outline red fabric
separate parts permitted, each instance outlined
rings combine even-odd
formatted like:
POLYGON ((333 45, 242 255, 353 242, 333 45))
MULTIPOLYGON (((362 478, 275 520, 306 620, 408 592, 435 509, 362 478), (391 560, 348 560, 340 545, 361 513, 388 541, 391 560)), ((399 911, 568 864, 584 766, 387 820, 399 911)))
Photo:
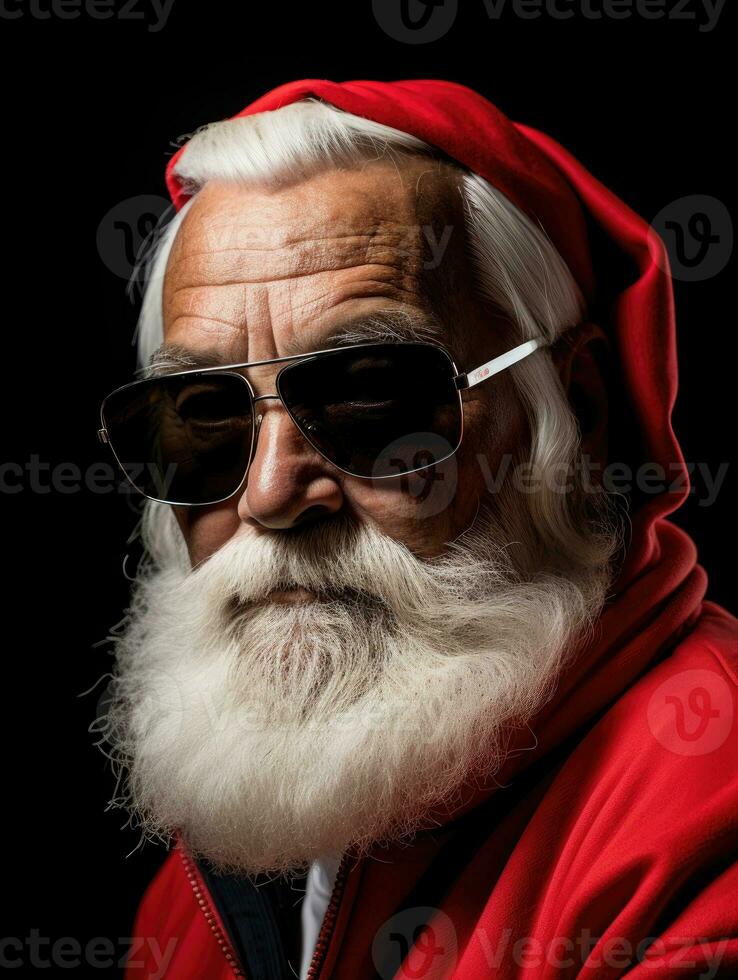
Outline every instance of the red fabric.
MULTIPOLYGON (((646 224, 547 135, 511 122, 476 92, 446 81, 346 82, 307 80, 283 85, 249 105, 240 115, 272 110, 312 94, 345 110, 417 135, 489 180, 543 227, 568 263, 588 298, 598 300, 619 366, 622 400, 612 422, 614 441, 629 447, 631 465, 653 461, 681 480, 680 490, 638 500, 627 559, 591 642, 563 677, 556 694, 527 729, 514 735, 511 754, 494 786, 467 789, 454 808, 437 811, 438 829, 420 833, 411 845, 380 850, 351 869, 321 978, 369 980, 378 973, 376 941, 385 923, 401 909, 421 906, 436 909, 396 977, 461 980, 571 978, 650 977, 738 976, 738 756, 736 749, 738 621, 704 597, 707 582, 690 538, 666 519, 688 494, 687 472, 670 421, 677 385, 673 300, 665 249, 646 224), (626 272, 612 295, 601 295, 611 270, 592 261, 588 239, 605 241, 626 272), (648 938, 655 942, 635 966, 628 958, 648 938)), ((139 908, 135 934, 178 941, 167 975, 178 979, 233 976, 189 887, 178 853, 170 855, 139 908)), ((176 206, 185 202, 175 172, 177 154, 167 168, 167 183, 176 206)), ((128 972, 130 978, 155 975, 153 963, 128 972)))

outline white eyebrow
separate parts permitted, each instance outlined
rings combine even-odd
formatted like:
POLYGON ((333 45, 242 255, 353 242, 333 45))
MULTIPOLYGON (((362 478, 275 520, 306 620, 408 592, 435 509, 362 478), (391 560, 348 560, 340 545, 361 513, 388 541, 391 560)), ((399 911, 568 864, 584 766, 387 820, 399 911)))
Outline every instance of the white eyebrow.
MULTIPOLYGON (((430 313, 388 309, 354 318, 343 327, 339 327, 313 345, 310 350, 328 349, 333 347, 367 342, 416 341, 438 341, 443 339, 447 331, 439 319, 430 313)), ((216 350, 195 351, 179 344, 162 343, 152 354, 147 365, 136 372, 139 378, 146 379, 190 368, 218 367, 221 360, 216 350)))
POLYGON ((321 340, 321 345, 328 347, 349 344, 379 341, 438 341, 443 339, 447 332, 440 320, 432 314, 419 311, 415 313, 402 310, 380 310, 359 319, 354 323, 337 329, 321 340))
POLYGON ((142 379, 157 377, 169 373, 194 367, 217 366, 217 358, 208 354, 199 355, 181 345, 163 343, 151 354, 148 364, 138 370, 136 374, 142 379))

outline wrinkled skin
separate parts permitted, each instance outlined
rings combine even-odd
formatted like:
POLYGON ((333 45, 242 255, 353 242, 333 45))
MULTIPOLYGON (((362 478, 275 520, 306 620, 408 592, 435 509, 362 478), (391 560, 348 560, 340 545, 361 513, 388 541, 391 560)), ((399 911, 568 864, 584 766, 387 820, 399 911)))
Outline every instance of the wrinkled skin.
MULTIPOLYGON (((322 349, 331 333, 360 316, 382 309, 435 315, 444 331, 437 339, 450 350, 460 370, 471 369, 517 343, 509 325, 478 301, 472 280, 458 190, 443 165, 415 158, 399 167, 387 161, 372 162, 360 170, 325 173, 281 189, 269 191, 210 181, 198 194, 178 234, 167 268, 164 290, 164 341, 199 351, 212 350, 223 364, 322 349), (432 269, 424 227, 432 225, 436 243, 447 229, 448 243, 436 268, 432 269)), ((259 402, 263 418, 246 485, 233 498, 214 506, 174 509, 194 565, 206 559, 235 535, 276 533, 342 513, 375 525, 422 557, 437 555, 474 520, 480 499, 487 491, 480 453, 493 474, 503 454, 515 451, 528 436, 526 422, 509 374, 504 373, 464 393, 464 441, 455 458, 437 466, 435 492, 424 501, 418 477, 364 480, 338 471, 307 444, 277 399, 259 402)), ((595 455, 602 450, 605 407, 604 391, 590 348, 600 335, 591 327, 574 347, 557 356, 562 382, 579 386, 579 402, 589 405, 584 438, 595 455)), ((277 365, 252 369, 249 375, 257 394, 273 393, 277 365)), ((287 594, 282 601, 299 601, 299 594, 287 594)))

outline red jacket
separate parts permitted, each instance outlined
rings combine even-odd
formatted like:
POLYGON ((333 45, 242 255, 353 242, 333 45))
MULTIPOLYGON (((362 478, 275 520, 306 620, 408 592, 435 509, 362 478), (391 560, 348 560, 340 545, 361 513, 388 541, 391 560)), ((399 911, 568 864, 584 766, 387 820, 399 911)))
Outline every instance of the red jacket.
MULTIPOLYGON (((738 977, 738 753, 736 739, 738 676, 738 620, 705 598, 706 578, 689 538, 665 518, 688 494, 686 469, 669 420, 676 390, 673 302, 666 251, 647 225, 581 167, 566 151, 541 133, 512 123, 474 92, 447 82, 343 83, 309 80, 282 86, 246 108, 244 114, 272 109, 312 93, 350 112, 405 130, 432 143, 490 180, 543 225, 568 262, 610 337, 621 376, 612 411, 613 458, 660 464, 667 475, 669 492, 632 497, 632 531, 626 560, 591 641, 562 677, 555 695, 525 730, 514 733, 511 753, 493 786, 466 788, 454 808, 436 812, 438 827, 417 835, 411 844, 376 851, 359 861, 344 857, 313 961, 312 977, 327 980, 373 980, 376 976, 430 980, 612 978, 738 977)), ((197 869, 178 844, 147 891, 134 925, 140 951, 130 961, 126 980, 163 975, 149 940, 171 953, 165 975, 173 980, 221 980, 242 975, 229 938, 197 869)), ((171 163, 168 186, 178 207, 185 201, 171 163)))

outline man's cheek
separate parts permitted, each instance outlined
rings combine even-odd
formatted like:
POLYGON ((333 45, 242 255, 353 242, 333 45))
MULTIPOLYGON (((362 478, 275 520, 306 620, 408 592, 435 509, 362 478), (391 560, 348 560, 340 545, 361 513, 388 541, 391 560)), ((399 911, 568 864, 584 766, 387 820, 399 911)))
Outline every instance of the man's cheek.
POLYGON ((440 553, 447 542, 456 535, 456 526, 470 524, 476 508, 476 494, 470 495, 460 484, 457 456, 413 473, 399 476, 390 480, 367 482, 363 487, 353 487, 349 497, 351 507, 358 519, 373 524, 380 532, 401 542, 418 555, 429 556, 440 553))
POLYGON ((175 514, 186 544, 192 566, 196 565, 210 557, 232 537, 241 525, 237 511, 237 496, 231 501, 227 501, 216 507, 175 508, 175 514))

